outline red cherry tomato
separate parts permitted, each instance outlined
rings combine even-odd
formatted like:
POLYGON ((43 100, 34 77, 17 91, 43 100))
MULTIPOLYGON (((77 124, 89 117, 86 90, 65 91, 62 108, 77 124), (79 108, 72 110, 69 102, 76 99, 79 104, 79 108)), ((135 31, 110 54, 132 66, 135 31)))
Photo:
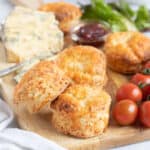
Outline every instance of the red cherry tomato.
POLYGON ((131 100, 130 100, 126 99, 128 100, 123 100, 115 104, 114 108, 113 109, 113 117, 119 125, 129 125, 134 123, 137 117, 138 113, 138 108, 136 104, 136 103, 131 100))
POLYGON ((149 61, 143 66, 142 73, 146 75, 150 75, 150 61, 149 61))
POLYGON ((142 88, 143 96, 143 100, 150 100, 150 84, 147 85, 142 88))
POLYGON ((147 63, 146 61, 146 65, 145 63, 143 68, 147 69, 150 68, 150 61, 148 61, 147 63))
POLYGON ((142 100, 142 92, 140 88, 136 85, 131 83, 127 83, 123 85, 118 89, 118 90, 116 94, 116 100, 119 101, 125 99, 129 99, 135 102, 138 102, 142 100))
POLYGON ((148 127, 150 127, 150 101, 147 101, 143 103, 140 107, 139 115, 141 123, 145 126, 148 127))
POLYGON ((150 84, 150 75, 144 75, 140 73, 135 74, 132 78, 131 81, 131 82, 137 85, 148 84, 150 84))

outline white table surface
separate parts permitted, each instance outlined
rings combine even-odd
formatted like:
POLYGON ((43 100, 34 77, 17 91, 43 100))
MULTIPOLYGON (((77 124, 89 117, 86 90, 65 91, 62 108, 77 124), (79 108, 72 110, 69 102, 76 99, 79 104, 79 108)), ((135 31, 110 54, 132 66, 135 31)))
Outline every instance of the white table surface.
MULTIPOLYGON (((144 142, 130 145, 117 148, 113 149, 114 150, 146 150, 150 149, 150 141, 146 141, 148 142, 144 142)), ((3 22, 3 21, 13 7, 14 6, 10 4, 8 0, 0 0, 0 23, 3 22)), ((75 2, 78 0, 67 0, 65 1, 71 2, 75 2)), ((45 0, 47 2, 52 0, 45 0)), ((83 1, 85 0, 81 0, 83 1)))

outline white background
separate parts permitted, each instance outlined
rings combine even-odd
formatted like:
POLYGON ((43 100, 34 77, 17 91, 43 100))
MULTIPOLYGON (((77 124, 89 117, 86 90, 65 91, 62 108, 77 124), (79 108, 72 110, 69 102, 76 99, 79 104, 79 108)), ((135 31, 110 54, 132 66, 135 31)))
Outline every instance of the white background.
MULTIPOLYGON (((9 12, 13 7, 8 1, 9 0, 0 0, 0 23, 2 23, 5 18, 8 14, 9 12)), ((114 149, 116 150, 146 150, 150 149, 150 142, 142 142, 144 143, 140 143, 127 146, 118 148, 114 149)), ((75 2, 78 0, 67 0, 65 1, 71 2, 75 2)), ((45 0, 47 2, 51 0, 45 0)), ((83 2, 86 0, 82 0, 83 2)))

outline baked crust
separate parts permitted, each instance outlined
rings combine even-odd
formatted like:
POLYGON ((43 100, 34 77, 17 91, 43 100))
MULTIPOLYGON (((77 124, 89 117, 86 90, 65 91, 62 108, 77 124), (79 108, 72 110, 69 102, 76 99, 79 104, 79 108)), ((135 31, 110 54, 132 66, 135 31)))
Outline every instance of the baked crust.
POLYGON ((71 28, 76 22, 77 21, 78 21, 82 14, 82 13, 79 7, 77 7, 77 6, 70 3, 62 2, 52 2, 54 3, 49 3, 42 5, 39 9, 39 10, 44 11, 51 11, 55 13, 56 17, 60 22, 60 28, 65 32, 69 32, 71 28))
POLYGON ((57 63, 60 68, 66 72, 67 76, 69 76, 75 83, 80 84, 84 84, 97 85, 102 87, 106 82, 106 59, 104 53, 100 50, 90 46, 73 46, 75 47, 66 48, 63 52, 59 53, 57 60, 57 63))
POLYGON ((50 61, 42 61, 36 65, 25 74, 22 79, 16 87, 15 89, 14 96, 14 103, 19 104, 25 104, 28 109, 30 113, 36 113, 38 112, 44 107, 56 98, 66 89, 70 82, 70 79, 64 75, 64 74, 57 66, 54 62, 50 61))
POLYGON ((104 48, 106 54, 108 65, 112 70, 122 73, 129 74, 137 72, 140 68, 141 64, 149 59, 150 59, 150 39, 142 34, 143 33, 135 32, 116 32, 118 33, 113 33, 108 36, 105 43, 104 48))
POLYGON ((103 133, 106 128, 108 124, 109 118, 109 112, 111 100, 110 96, 103 90, 102 91, 100 87, 93 87, 86 85, 71 85, 65 92, 59 96, 57 100, 53 101, 51 104, 51 108, 53 111, 52 121, 52 125, 59 131, 65 134, 67 134, 82 138, 86 138, 95 136, 100 134, 103 133))

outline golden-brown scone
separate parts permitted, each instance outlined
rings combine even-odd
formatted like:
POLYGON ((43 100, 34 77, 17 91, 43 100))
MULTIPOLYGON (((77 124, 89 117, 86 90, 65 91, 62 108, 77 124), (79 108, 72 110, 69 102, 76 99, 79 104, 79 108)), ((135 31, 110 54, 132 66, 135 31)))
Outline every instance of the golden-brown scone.
POLYGON ((108 65, 112 70, 122 73, 128 74, 137 72, 139 70, 141 63, 142 63, 147 60, 150 59, 150 39, 142 34, 143 33, 135 32, 116 32, 118 33, 113 33, 108 36, 106 40, 106 42, 104 48, 106 54, 108 65))
POLYGON ((58 54, 57 62, 59 67, 66 72, 67 76, 69 76, 75 83, 80 84, 86 84, 103 86, 105 84, 106 80, 106 59, 104 53, 100 50, 96 48, 89 46, 72 46, 74 47, 67 48, 62 52, 58 54))
POLYGON ((77 7, 77 6, 70 3, 62 2, 52 2, 54 3, 49 3, 42 5, 39 9, 39 10, 44 11, 50 11, 55 13, 56 17, 60 22, 60 27, 62 30, 62 31, 66 32, 70 31, 71 27, 78 21, 82 14, 82 13, 79 7, 77 7))
POLYGON ((50 61, 42 61, 36 65, 25 74, 22 79, 16 87, 15 89, 14 96, 14 103, 18 104, 22 103, 24 104, 25 103, 30 113, 34 113, 38 112, 47 104, 52 101, 56 98, 66 89, 70 82, 70 79, 64 75, 63 71, 60 70, 54 62, 50 61))
POLYGON ((103 90, 100 89, 102 88, 87 86, 89 85, 72 85, 63 93, 59 96, 57 100, 53 101, 51 104, 51 108, 53 111, 52 121, 52 125, 60 132, 67 134, 72 135, 76 137, 85 138, 91 137, 102 134, 106 128, 108 124, 109 118, 109 112, 111 100, 110 96, 103 90))

